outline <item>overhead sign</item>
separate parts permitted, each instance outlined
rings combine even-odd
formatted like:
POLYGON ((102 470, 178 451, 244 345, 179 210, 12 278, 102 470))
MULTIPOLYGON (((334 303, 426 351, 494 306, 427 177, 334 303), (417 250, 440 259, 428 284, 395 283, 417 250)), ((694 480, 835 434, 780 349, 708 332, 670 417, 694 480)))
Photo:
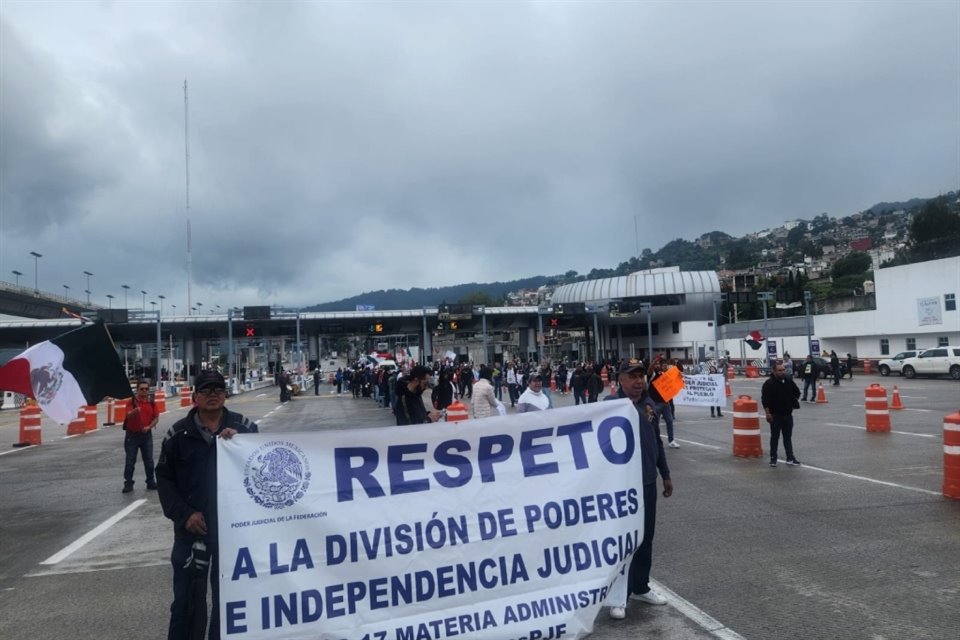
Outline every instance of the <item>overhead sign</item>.
POLYGON ((243 309, 243 318, 245 321, 258 320, 271 320, 271 308, 268 306, 245 306, 243 309))
POLYGON ((602 605, 626 606, 626 570, 643 536, 643 496, 637 481, 641 455, 637 412, 628 399, 553 410, 434 425, 292 433, 240 434, 229 440, 217 439, 221 636, 248 639, 406 639, 460 637, 481 640, 516 638, 581 638, 588 634, 602 605))
POLYGON ((443 320, 467 320, 472 318, 474 310, 474 305, 468 304, 441 304, 438 308, 438 319, 443 320))
POLYGON ((367 311, 374 311, 375 309, 375 305, 360 304, 356 304, 356 311, 360 312, 367 311))

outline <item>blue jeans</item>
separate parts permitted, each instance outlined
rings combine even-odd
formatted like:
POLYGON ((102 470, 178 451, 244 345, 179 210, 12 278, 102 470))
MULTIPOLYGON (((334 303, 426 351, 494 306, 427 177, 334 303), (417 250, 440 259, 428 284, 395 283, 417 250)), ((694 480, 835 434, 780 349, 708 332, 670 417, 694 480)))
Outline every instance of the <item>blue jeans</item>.
POLYGON ((778 447, 780 437, 782 433, 784 447, 787 461, 795 460, 792 442, 793 419, 791 414, 787 416, 774 416, 770 424, 771 429, 770 448, 770 457, 771 461, 776 461, 778 456, 778 447))
POLYGON ((151 431, 144 433, 138 433, 126 432, 124 440, 125 459, 124 474, 124 482, 133 485, 133 475, 138 453, 142 456, 147 486, 155 486, 153 447, 153 435, 151 431))
POLYGON ((807 396, 808 388, 810 391, 810 399, 812 400, 816 399, 816 380, 813 378, 805 378, 804 381, 804 385, 802 398, 805 402, 807 400, 807 396))
POLYGON ((658 424, 662 416, 665 421, 667 431, 668 441, 674 441, 673 413, 669 403, 657 403, 655 406, 657 417, 658 424))
MULTIPOLYGON (((173 579, 174 599, 170 608, 171 612, 167 640, 190 640, 188 628, 188 612, 190 596, 190 584, 193 577, 184 566, 190 556, 193 540, 176 538, 171 553, 171 562, 173 569, 173 579)), ((219 582, 218 557, 215 546, 207 538, 206 543, 211 552, 210 565, 207 575, 202 579, 209 582, 212 601, 212 610, 209 615, 209 640, 220 640, 219 617, 219 582)), ((206 609, 206 600, 202 605, 206 609)))

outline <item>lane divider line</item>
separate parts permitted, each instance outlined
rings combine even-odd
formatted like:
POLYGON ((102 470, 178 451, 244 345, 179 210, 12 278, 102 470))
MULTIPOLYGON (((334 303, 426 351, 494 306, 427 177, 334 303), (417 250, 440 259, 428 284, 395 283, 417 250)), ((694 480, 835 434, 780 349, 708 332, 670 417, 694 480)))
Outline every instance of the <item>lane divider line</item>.
POLYGON ((811 466, 804 463, 800 468, 804 468, 852 479, 860 480, 872 483, 921 493, 939 497, 942 497, 942 492, 928 490, 887 481, 880 480, 863 476, 811 466))
MULTIPOLYGON (((688 440, 677 438, 675 438, 675 441, 684 443, 695 446, 712 449, 720 450, 722 448, 720 446, 710 445, 688 440)), ((667 436, 665 434, 661 434, 661 440, 667 439, 667 436)))
MULTIPOLYGON (((937 438, 942 437, 941 435, 927 434, 891 430, 890 433, 917 437, 930 438, 937 438)), ((823 423, 827 426, 832 426, 862 430, 866 431, 866 427, 857 425, 850 425, 838 423, 823 423)))
POLYGON ((114 525, 147 501, 146 497, 135 501, 122 510, 105 521, 60 551, 56 553, 40 563, 42 565, 54 565, 59 563, 84 546, 114 525))
POLYGON ((729 628, 690 602, 686 600, 654 579, 649 579, 650 586, 664 595, 669 605, 715 637, 725 640, 745 640, 742 636, 729 628))

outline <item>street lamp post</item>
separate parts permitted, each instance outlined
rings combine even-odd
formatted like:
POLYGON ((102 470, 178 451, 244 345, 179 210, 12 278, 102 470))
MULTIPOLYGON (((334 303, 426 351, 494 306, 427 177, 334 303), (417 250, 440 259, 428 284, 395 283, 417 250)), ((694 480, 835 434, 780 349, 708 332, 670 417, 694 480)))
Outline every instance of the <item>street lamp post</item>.
POLYGON ((810 304, 812 297, 812 293, 809 291, 803 291, 806 320, 807 337, 808 347, 807 354, 813 354, 812 345, 812 332, 810 314, 810 304))
POLYGON ((122 284, 121 286, 124 290, 124 308, 128 308, 128 297, 127 297, 130 286, 126 284, 122 284))
POLYGON ((34 293, 39 295, 38 280, 38 260, 43 255, 31 250, 29 253, 34 258, 35 266, 35 286, 34 293))
POLYGON ((83 271, 83 273, 86 277, 86 282, 87 284, 85 292, 87 295, 87 304, 90 305, 90 296, 91 292, 90 283, 90 277, 94 275, 94 274, 88 271, 83 271))
POLYGON ((69 298, 69 291, 70 287, 67 285, 65 284, 61 286, 64 288, 65 292, 65 298, 69 298))
POLYGON ((116 297, 112 294, 106 294, 106 298, 108 299, 108 309, 112 309, 112 300, 116 297))
POLYGON ((18 289, 19 287, 19 277, 23 275, 23 273, 17 270, 12 270, 12 272, 15 276, 15 285, 18 289))
POLYGON ((145 297, 147 292, 145 290, 141 290, 142 298, 142 304, 141 309, 145 310, 146 300, 145 302, 145 297))
POLYGON ((152 312, 156 313, 156 308, 157 302, 155 301, 151 301, 150 303, 152 306, 152 312))
POLYGON ((161 294, 157 296, 160 301, 160 314, 162 317, 163 313, 163 306, 165 298, 165 296, 161 294))

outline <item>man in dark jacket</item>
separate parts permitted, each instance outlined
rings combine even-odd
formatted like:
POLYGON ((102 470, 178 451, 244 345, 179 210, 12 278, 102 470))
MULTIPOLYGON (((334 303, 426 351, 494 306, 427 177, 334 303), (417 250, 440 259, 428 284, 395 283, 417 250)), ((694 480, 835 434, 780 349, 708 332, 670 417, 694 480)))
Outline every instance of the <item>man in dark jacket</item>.
MULTIPOLYGON (((241 415, 225 409, 226 385, 223 376, 214 370, 203 370, 195 378, 193 398, 195 406, 169 429, 161 446, 161 453, 156 469, 159 497, 165 516, 173 521, 175 538, 171 555, 174 593, 167 640, 193 639, 187 628, 192 628, 189 612, 195 603, 191 602, 191 581, 197 574, 186 567, 196 542, 203 542, 210 558, 209 575, 201 575, 203 581, 210 580, 212 600, 209 635, 210 640, 219 639, 219 587, 216 476, 216 438, 231 439, 236 433, 256 433, 257 425, 241 415)), ((206 602, 204 598, 200 614, 206 620, 206 602)))
MULTIPOLYGON (((415 365, 409 375, 403 378, 403 384, 399 385, 397 403, 395 410, 397 425, 419 424, 438 421, 442 415, 440 411, 434 409, 428 413, 422 399, 423 392, 428 388, 432 370, 422 365, 415 365)), ((464 375, 471 375, 468 369, 464 375)))
POLYGON ((770 467, 777 467, 779 438, 782 432, 787 465, 796 466, 802 464, 795 458, 792 442, 793 419, 792 410, 799 406, 800 390, 792 379, 787 378, 784 365, 781 361, 775 365, 772 376, 764 382, 761 392, 761 402, 766 414, 766 419, 771 428, 770 451, 770 467))
POLYGON ((809 391, 809 402, 815 402, 816 398, 816 383, 818 376, 818 368, 816 363, 813 359, 812 355, 808 355, 801 368, 801 376, 804 381, 803 395, 802 400, 808 402, 808 389, 809 391))
MULTIPOLYGON (((620 366, 618 374, 619 388, 617 393, 604 399, 630 398, 638 412, 644 508, 644 537, 632 559, 628 577, 628 589, 631 599, 654 605, 663 605, 667 602, 665 598, 650 587, 649 582, 652 559, 652 542, 655 528, 657 493, 657 473, 662 478, 663 488, 662 496, 668 498, 672 495, 673 486, 655 414, 654 404, 648 395, 644 367, 640 360, 630 359, 620 366)), ((611 607, 609 613, 612 619, 624 619, 626 610, 622 607, 611 607)))
POLYGON ((840 380, 842 376, 840 360, 835 350, 833 350, 830 359, 830 363, 834 379, 833 386, 840 386, 840 380))

